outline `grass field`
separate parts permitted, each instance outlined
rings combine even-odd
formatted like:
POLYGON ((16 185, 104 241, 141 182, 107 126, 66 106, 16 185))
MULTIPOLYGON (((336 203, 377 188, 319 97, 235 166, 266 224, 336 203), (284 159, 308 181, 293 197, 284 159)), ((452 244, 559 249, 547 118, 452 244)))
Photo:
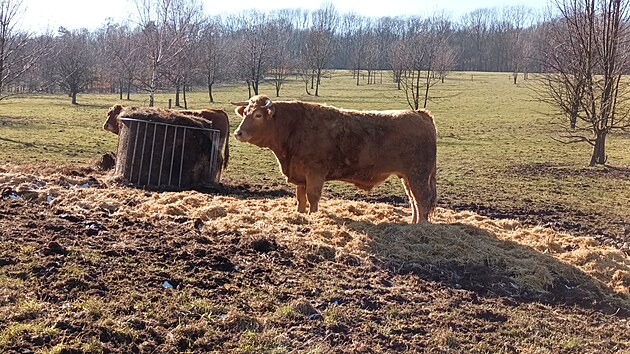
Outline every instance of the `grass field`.
MULTIPOLYGON (((534 99, 529 86, 533 81, 512 84, 508 73, 452 73, 445 82, 432 87, 432 96, 441 98, 430 102, 428 107, 434 115, 439 134, 438 147, 438 191, 440 204, 456 208, 471 208, 478 211, 492 211, 500 216, 522 214, 536 224, 535 214, 561 214, 558 222, 567 224, 566 218, 577 213, 580 219, 567 222, 578 231, 586 221, 590 232, 597 229, 597 223, 601 222, 602 233, 612 233, 621 243, 625 231, 624 226, 630 219, 630 209, 627 205, 630 198, 630 134, 610 135, 607 146, 608 162, 614 168, 587 168, 591 152, 590 146, 583 144, 564 145, 551 139, 554 127, 550 125, 552 108, 534 99)), ((120 101, 117 95, 85 94, 78 97, 79 106, 72 106, 66 95, 14 98, 0 102, 0 162, 24 164, 39 163, 85 163, 106 152, 115 150, 116 136, 101 130, 107 108, 120 101)), ((397 90, 386 71, 383 75, 383 84, 356 86, 349 72, 335 72, 333 76, 323 80, 320 97, 305 95, 301 81, 290 80, 281 92, 281 99, 299 99, 320 102, 351 109, 399 109, 407 107, 404 92, 397 90)), ((263 185, 286 188, 271 152, 230 139, 231 165, 224 175, 228 183, 263 185)), ((231 117, 232 132, 239 122, 229 102, 247 99, 246 85, 216 87, 214 104, 207 103, 207 93, 202 89, 188 95, 189 109, 209 107, 225 109, 231 117)), ((371 193, 374 198, 384 199, 405 195, 397 179, 392 178, 371 193)), ((364 198, 352 185, 328 182, 327 194, 364 198)), ((121 101, 128 105, 147 105, 148 95, 134 94, 131 101, 121 101)), ((171 94, 158 94, 156 106, 166 106, 171 94)), ((270 84, 261 84, 261 93, 272 95, 274 91, 270 84)), ((539 223, 556 223, 552 217, 539 223)))

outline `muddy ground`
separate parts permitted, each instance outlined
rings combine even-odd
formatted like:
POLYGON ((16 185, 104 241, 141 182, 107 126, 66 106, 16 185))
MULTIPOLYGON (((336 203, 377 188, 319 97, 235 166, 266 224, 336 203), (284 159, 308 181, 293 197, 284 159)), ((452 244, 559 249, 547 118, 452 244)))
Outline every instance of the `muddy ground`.
MULTIPOLYGON (((173 352, 302 353, 625 353, 630 352, 630 308, 573 285, 569 278, 543 292, 527 291, 511 285, 508 275, 493 272, 491 265, 468 269, 457 264, 404 264, 378 254, 364 257, 342 254, 327 246, 310 247, 285 241, 287 235, 306 244, 313 230, 303 225, 288 224, 282 228, 283 238, 276 234, 247 234, 183 215, 167 222, 150 222, 136 216, 116 214, 107 209, 81 211, 19 192, 15 186, 4 184, 0 201, 0 352, 9 353, 169 353, 173 352)), ((227 185, 207 193, 227 194, 243 199, 278 198, 286 194, 285 189, 253 186, 233 186, 227 185)), ((63 177, 58 180, 59 188, 105 188, 102 173, 88 168, 64 171, 79 183, 65 186, 63 177)), ((483 214, 527 220, 531 211, 499 214, 492 207, 455 205, 460 208, 472 208, 483 214)), ((601 228, 582 217, 578 231, 601 228)), ((120 199, 125 200, 125 188, 120 189, 120 199)), ((576 231, 575 227, 567 226, 565 231, 576 231)))

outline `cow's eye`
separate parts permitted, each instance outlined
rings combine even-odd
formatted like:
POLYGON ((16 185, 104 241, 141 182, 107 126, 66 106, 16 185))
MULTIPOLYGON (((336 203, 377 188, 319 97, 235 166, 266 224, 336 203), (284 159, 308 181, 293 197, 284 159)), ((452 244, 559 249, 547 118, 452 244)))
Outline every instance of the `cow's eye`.
POLYGON ((255 113, 254 116, 254 118, 258 119, 262 118, 262 114, 260 113, 255 113))

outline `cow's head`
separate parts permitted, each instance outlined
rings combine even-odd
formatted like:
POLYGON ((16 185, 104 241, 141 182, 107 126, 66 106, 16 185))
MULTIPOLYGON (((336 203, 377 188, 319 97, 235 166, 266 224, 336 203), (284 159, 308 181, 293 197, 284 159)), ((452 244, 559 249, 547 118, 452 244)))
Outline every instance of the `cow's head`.
POLYGON ((243 119, 241 123, 234 133, 235 138, 240 141, 254 143, 266 138, 271 132, 268 130, 273 128, 268 124, 275 112, 275 108, 271 99, 264 95, 251 97, 249 101, 233 103, 238 106, 234 111, 243 119))
POLYGON ((107 115, 107 119, 103 126, 103 130, 109 131, 115 134, 119 134, 119 121, 118 117, 123 108, 123 106, 119 104, 113 106, 108 110, 107 115))

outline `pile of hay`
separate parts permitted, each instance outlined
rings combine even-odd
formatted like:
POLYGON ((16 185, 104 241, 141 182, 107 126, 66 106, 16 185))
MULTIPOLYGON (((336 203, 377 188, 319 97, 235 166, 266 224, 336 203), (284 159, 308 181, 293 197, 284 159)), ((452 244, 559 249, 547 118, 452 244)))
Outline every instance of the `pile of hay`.
POLYGON ((334 247, 336 254, 348 254, 364 258, 372 256, 409 263, 438 265, 456 263, 465 266, 490 264, 503 268, 506 274, 513 274, 514 285, 542 291, 554 285, 555 278, 567 279, 577 284, 589 281, 590 276, 615 292, 628 296, 630 280, 630 259, 619 250, 600 245, 591 238, 574 236, 542 227, 527 227, 514 220, 494 220, 469 212, 458 212, 437 208, 431 224, 421 225, 406 224, 410 216, 406 209, 389 205, 341 200, 326 200, 321 203, 321 212, 311 215, 295 213, 295 200, 289 197, 273 199, 240 199, 231 197, 206 195, 197 192, 155 193, 148 196, 141 191, 131 189, 117 190, 102 190, 86 189, 73 191, 54 200, 52 204, 66 208, 108 210, 115 216, 124 216, 154 223, 171 222, 180 217, 203 220, 207 227, 224 232, 236 232, 253 237, 273 237, 280 243, 293 247, 334 247))
MULTIPOLYGON (((193 191, 150 193, 138 189, 116 187, 105 189, 76 187, 80 181, 74 187, 60 186, 56 182, 61 176, 52 176, 46 179, 6 172, 0 174, 0 188, 10 185, 15 189, 37 187, 40 195, 51 195, 50 204, 78 214, 106 210, 113 217, 124 217, 156 224, 178 222, 184 217, 193 222, 203 221, 204 231, 232 232, 253 238, 274 238, 276 242, 297 251, 319 249, 331 250, 334 257, 354 256, 364 260, 376 258, 380 260, 396 262, 402 266, 411 265, 438 267, 444 265, 474 268, 480 266, 493 267, 508 275, 511 281, 510 286, 542 292, 548 291, 561 280, 577 287, 595 287, 630 306, 630 258, 617 249, 601 245, 592 239, 559 232, 543 227, 528 227, 514 220, 493 220, 468 211, 460 212, 437 208, 430 224, 417 225, 409 224, 410 214, 408 209, 385 204, 334 199, 321 201, 319 213, 308 215, 295 213, 295 199, 288 197, 269 199, 243 199, 226 196, 214 196, 193 191)), ((47 202, 45 197, 36 200, 47 202)))

